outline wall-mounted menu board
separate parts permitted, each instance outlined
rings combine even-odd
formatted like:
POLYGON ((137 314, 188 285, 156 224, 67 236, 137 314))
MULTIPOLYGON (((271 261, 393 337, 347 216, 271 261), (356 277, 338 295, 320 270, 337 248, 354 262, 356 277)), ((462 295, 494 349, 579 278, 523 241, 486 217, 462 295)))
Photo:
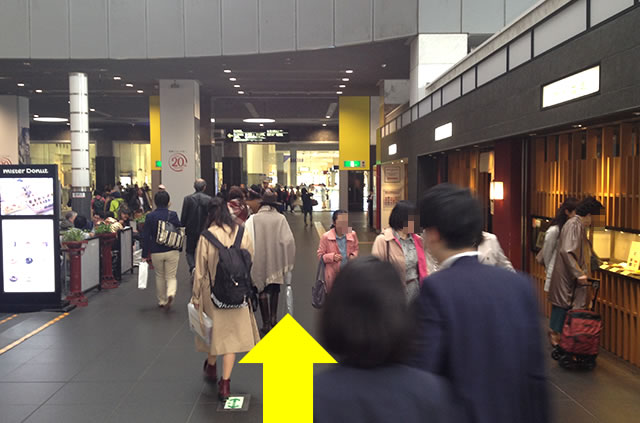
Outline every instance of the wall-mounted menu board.
POLYGON ((58 173, 56 165, 1 165, 0 170, 0 251, 2 256, 0 271, 0 311, 36 310, 40 309, 61 307, 59 222, 58 193, 58 173))

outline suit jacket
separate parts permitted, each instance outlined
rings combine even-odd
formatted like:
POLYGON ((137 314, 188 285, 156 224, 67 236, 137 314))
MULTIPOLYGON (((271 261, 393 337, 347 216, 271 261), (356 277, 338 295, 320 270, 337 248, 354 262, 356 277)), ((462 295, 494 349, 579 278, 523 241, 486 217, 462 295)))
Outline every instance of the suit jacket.
POLYGON ((399 365, 392 365, 370 369, 360 369, 339 365, 314 377, 314 423, 387 423, 391 422, 406 423, 465 423, 460 418, 459 410, 455 406, 453 396, 449 385, 444 379, 422 371, 399 365))
POLYGON ((434 273, 424 281, 418 303, 419 327, 415 356, 411 364, 420 368, 443 376, 451 382, 466 411, 468 421, 476 423, 545 423, 550 421, 546 377, 538 309, 529 277, 499 268, 481 264, 476 257, 461 257, 450 267, 434 273))
POLYGON ((180 220, 185 227, 185 231, 187 236, 186 245, 186 252, 191 254, 195 253, 196 247, 201 233, 204 229, 208 213, 208 204, 212 197, 202 192, 196 192, 185 197, 183 203, 180 220))

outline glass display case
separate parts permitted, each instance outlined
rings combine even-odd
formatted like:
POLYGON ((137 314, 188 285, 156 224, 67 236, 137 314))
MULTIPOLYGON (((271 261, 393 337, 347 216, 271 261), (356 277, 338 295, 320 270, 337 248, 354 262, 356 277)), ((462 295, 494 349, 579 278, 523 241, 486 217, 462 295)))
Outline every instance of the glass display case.
POLYGON ((640 232, 635 232, 623 231, 610 228, 594 228, 591 232, 591 237, 594 251, 604 262, 600 268, 606 270, 640 279, 640 232))

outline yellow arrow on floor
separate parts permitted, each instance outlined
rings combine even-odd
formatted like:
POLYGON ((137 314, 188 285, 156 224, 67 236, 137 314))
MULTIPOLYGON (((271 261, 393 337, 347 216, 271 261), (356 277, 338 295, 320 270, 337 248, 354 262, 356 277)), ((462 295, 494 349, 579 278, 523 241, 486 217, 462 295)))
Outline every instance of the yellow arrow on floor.
POLYGON ((268 423, 313 423, 313 363, 335 364, 336 362, 294 318, 288 314, 239 362, 244 364, 253 363, 263 363, 263 422, 268 423))

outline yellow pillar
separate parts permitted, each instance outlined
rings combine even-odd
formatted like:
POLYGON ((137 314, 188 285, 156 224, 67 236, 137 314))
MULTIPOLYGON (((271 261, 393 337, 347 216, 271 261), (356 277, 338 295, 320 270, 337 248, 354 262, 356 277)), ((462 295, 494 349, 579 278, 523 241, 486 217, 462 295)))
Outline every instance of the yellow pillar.
POLYGON ((151 153, 150 155, 151 161, 151 169, 157 171, 161 170, 161 166, 156 166, 162 161, 161 152, 160 111, 160 96, 151 96, 149 99, 150 134, 151 153))
POLYGON ((339 98, 339 142, 340 170, 369 170, 370 140, 370 98, 367 96, 345 96, 339 98))

